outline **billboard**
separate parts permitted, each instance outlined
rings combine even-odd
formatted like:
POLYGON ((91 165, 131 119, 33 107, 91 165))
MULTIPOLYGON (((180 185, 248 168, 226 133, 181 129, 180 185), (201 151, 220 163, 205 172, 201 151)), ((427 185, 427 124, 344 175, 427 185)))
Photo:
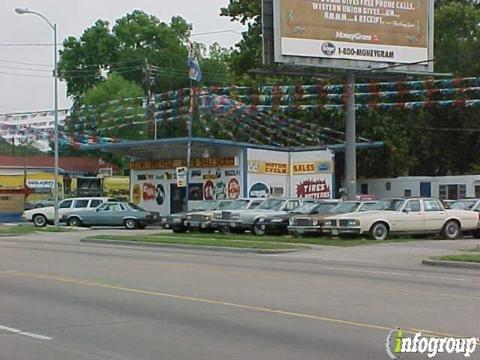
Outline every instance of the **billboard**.
POLYGON ((273 0, 275 48, 275 61, 281 63, 366 70, 396 64, 408 64, 397 69, 401 71, 433 71, 432 62, 428 60, 433 58, 433 0, 273 0))

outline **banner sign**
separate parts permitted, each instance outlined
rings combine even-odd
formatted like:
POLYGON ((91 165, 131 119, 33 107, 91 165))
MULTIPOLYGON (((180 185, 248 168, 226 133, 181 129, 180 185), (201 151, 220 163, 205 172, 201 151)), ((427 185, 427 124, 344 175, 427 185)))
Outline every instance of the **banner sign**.
POLYGON ((320 199, 327 199, 331 198, 331 192, 330 188, 325 179, 316 179, 318 180, 311 179, 307 179, 297 184, 296 189, 296 193, 297 197, 306 197, 320 199))
POLYGON ((186 187, 187 177, 187 168, 185 167, 177 167, 176 170, 176 179, 177 187, 186 187))
POLYGON ((280 162, 269 162, 257 160, 248 160, 248 172, 252 173, 267 174, 275 174, 286 175, 288 167, 286 163, 280 162))
MULTIPOLYGON (((130 164, 130 169, 134 170, 157 169, 169 169, 186 166, 186 159, 171 159, 169 160, 148 160, 132 162, 130 164)), ((226 157, 224 158, 206 158, 208 159, 201 158, 191 159, 191 166, 196 168, 217 167, 235 167, 235 157, 226 157)))
POLYGON ((292 175, 307 174, 330 173, 334 172, 333 171, 333 161, 320 161, 318 162, 293 163, 292 168, 292 175))

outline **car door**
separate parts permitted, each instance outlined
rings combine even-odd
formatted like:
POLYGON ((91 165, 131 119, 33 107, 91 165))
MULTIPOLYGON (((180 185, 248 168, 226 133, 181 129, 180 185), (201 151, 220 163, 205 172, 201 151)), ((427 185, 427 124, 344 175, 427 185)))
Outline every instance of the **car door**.
POLYGON ((446 212, 443 207, 438 200, 434 199, 424 199, 423 202, 424 207, 425 225, 425 230, 430 231, 439 231, 442 229, 446 216, 446 212))
POLYGON ((419 199, 411 199, 406 201, 403 207, 400 212, 395 212, 394 218, 391 223, 392 225, 392 231, 397 231, 401 232, 405 231, 412 232, 424 232, 424 213, 421 207, 421 203, 419 199))
POLYGON ((117 204, 113 203, 106 203, 97 208, 96 213, 95 219, 92 222, 93 225, 111 225, 111 217, 117 204))
POLYGON ((71 212, 72 208, 73 202, 72 200, 65 200, 59 203, 59 208, 58 213, 59 211, 59 216, 61 219, 63 215, 69 212, 71 212))

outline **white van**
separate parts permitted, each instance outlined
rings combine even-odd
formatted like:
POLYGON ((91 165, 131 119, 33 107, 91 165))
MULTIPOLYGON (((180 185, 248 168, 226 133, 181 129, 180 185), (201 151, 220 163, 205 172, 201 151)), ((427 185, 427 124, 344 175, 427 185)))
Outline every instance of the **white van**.
MULTIPOLYGON (((83 197, 79 198, 70 198, 59 202, 59 219, 61 222, 62 216, 70 212, 81 209, 84 210, 94 209, 105 202, 116 201, 114 198, 100 197, 83 197)), ((54 224, 54 206, 48 206, 50 207, 37 208, 29 210, 23 212, 22 219, 26 221, 33 222, 36 227, 43 227, 49 224, 54 224)))

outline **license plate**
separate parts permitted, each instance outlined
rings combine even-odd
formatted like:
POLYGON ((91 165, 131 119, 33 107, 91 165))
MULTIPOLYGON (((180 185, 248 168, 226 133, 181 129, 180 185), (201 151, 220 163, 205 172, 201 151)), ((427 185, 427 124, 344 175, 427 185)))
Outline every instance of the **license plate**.
POLYGON ((200 225, 201 224, 197 221, 193 221, 189 222, 189 225, 193 227, 199 227, 200 225))

